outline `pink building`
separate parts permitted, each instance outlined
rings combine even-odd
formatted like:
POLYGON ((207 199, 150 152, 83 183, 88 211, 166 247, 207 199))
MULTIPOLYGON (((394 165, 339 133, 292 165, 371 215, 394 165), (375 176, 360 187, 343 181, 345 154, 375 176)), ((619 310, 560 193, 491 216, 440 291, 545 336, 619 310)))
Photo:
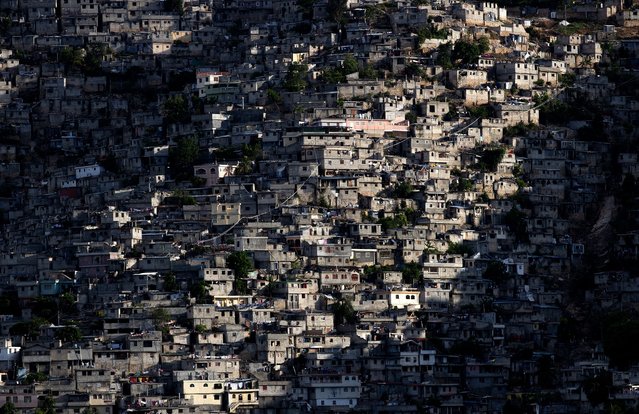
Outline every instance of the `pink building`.
POLYGON ((362 131, 368 135, 377 136, 382 136, 386 133, 397 133, 406 134, 409 130, 409 122, 405 120, 398 122, 382 119, 372 119, 348 118, 346 121, 346 126, 355 131, 362 131))

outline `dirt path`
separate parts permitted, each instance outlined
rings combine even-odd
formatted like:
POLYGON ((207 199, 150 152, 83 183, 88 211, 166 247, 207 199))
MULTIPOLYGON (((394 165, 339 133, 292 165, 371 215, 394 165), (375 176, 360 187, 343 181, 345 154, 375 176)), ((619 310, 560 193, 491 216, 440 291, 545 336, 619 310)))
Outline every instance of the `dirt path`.
POLYGON ((598 255, 603 254, 610 248, 609 240, 612 232, 611 224, 614 214, 616 208, 615 203, 614 196, 608 196, 605 199, 600 210, 599 215, 588 236, 588 242, 591 252, 598 255))

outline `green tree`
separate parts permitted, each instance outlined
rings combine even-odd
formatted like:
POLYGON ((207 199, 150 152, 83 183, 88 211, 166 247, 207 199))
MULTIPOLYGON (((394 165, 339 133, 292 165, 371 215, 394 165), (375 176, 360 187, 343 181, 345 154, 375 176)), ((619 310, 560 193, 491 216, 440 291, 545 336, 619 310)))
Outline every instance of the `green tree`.
POLYGON ((461 243, 455 243, 449 242, 448 244, 447 253, 450 254, 458 254, 466 256, 469 255, 473 254, 473 250, 468 245, 461 243))
MULTIPOLYGON (((43 372, 31 372, 26 376, 25 381, 25 383, 30 384, 46 381, 49 377, 43 372)), ((2 410, 0 410, 0 414, 2 414, 2 410)))
POLYGON ((5 36, 7 36, 12 26, 12 21, 10 17, 0 17, 0 35, 5 36))
POLYGON ((510 231, 514 234, 516 240, 520 242, 527 242, 529 238, 526 221, 527 215, 516 207, 514 207, 504 216, 504 223, 508 226, 510 231))
POLYGON ((424 75, 424 71, 418 63, 408 63, 404 68, 404 74, 405 76, 414 77, 421 77, 424 75))
POLYGON ((279 106, 282 102, 282 98, 280 94, 272 88, 268 88, 270 89, 267 89, 267 97, 269 101, 279 106))
POLYGON ((612 374, 608 371, 603 371, 585 379, 582 383, 582 388, 592 406, 596 407, 601 404, 607 403, 609 400, 609 396, 612 386, 612 374))
POLYGON ((250 256, 247 252, 242 251, 240 252, 234 252, 229 255, 226 260, 227 266, 234 271, 235 281, 234 290, 239 294, 245 294, 248 290, 245 278, 247 277, 250 272, 254 270, 253 262, 250 256))
POLYGON ((347 75, 353 73, 358 72, 359 68, 358 62, 352 54, 347 54, 344 59, 342 66, 343 73, 347 75))
POLYGON ((549 389, 553 389, 555 386, 555 372, 553 359, 547 355, 543 355, 537 362, 537 371, 538 385, 542 388, 549 389))
POLYGON ((359 72, 359 78, 362 79, 375 79, 379 77, 379 74, 377 70, 370 64, 367 64, 363 65, 359 72))
POLYGON ((421 264, 414 262, 410 262, 408 263, 404 263, 401 270, 402 272, 402 279, 403 283, 410 284, 421 283, 423 280, 423 269, 421 264))
POLYGON ((118 164, 118 160, 114 153, 110 153, 105 157, 100 160, 100 165, 105 169, 110 172, 115 174, 119 174, 120 172, 120 168, 118 164))
POLYGON ((335 302, 332 306, 334 317, 334 322, 335 326, 345 324, 353 324, 357 323, 358 319, 357 315, 353 307, 351 302, 347 299, 342 298, 335 302))
MULTIPOLYGON (((195 70, 191 69, 187 69, 169 73, 169 78, 166 85, 170 91, 175 92, 179 92, 181 96, 187 86, 189 87, 196 82, 196 77, 195 70)), ((188 95, 184 97, 187 103, 193 103, 192 99, 188 95)))
POLYGON ((76 296, 71 292, 66 292, 61 294, 58 298, 58 307, 60 312, 66 314, 73 314, 77 313, 76 300, 76 296))
POLYGON ((11 335, 32 337, 38 335, 41 327, 41 326, 51 323, 43 318, 37 317, 33 317, 30 321, 26 322, 19 322, 13 325, 9 328, 9 332, 11 335))
POLYGON ((629 409, 623 401, 612 401, 610 404, 610 408, 608 412, 610 414, 634 414, 638 413, 636 409, 629 409))
POLYGON ((178 189, 173 192, 170 199, 171 203, 168 204, 174 204, 179 206, 190 205, 196 205, 197 203, 194 197, 189 194, 185 191, 181 189, 178 189))
POLYGON ((393 219, 394 222, 397 228, 404 227, 408 225, 408 219, 405 213, 403 212, 398 212, 400 213, 396 213, 393 219))
POLYGON ((204 99, 200 98, 197 93, 195 93, 191 95, 191 103, 194 113, 199 114, 204 114, 204 106, 205 102, 204 99))
POLYGON ((53 298, 40 296, 34 299, 32 306, 32 313, 38 317, 45 319, 52 323, 57 323, 57 317, 59 309, 58 302, 53 298))
POLYGON ((456 41, 453 48, 451 57, 453 64, 458 64, 467 65, 475 63, 480 55, 487 52, 489 49, 489 42, 487 38, 483 37, 476 41, 461 39, 456 41))
POLYGON ((509 126, 505 128, 504 129, 503 133, 504 137, 524 136, 528 136, 527 135, 529 131, 530 130, 529 125, 524 124, 523 122, 519 122, 519 123, 513 126, 509 126))
POLYGON ((453 192, 464 192, 471 191, 473 188, 473 182, 472 180, 460 177, 455 181, 452 182, 450 186, 450 191, 453 192))
POLYGON ((77 326, 69 325, 55 330, 55 338, 63 342, 77 342, 82 338, 82 334, 80 330, 77 326))
POLYGON ((336 84, 345 83, 347 79, 345 75, 340 68, 331 67, 324 70, 322 74, 322 80, 328 84, 336 84))
POLYGON ((303 19, 308 21, 312 20, 313 10, 315 0, 297 0, 297 4, 303 12, 303 19))
POLYGON ((457 106, 451 105, 448 112, 444 115, 443 120, 447 121, 451 121, 456 120, 459 118, 459 113, 456 107, 457 106))
POLYGON ((481 106, 468 107, 466 108, 470 116, 477 118, 490 118, 494 116, 494 111, 490 105, 479 105, 481 106))
POLYGON ((206 184, 206 179, 201 177, 193 176, 190 180, 191 186, 194 188, 204 187, 206 184))
POLYGON ((235 171, 236 176, 237 175, 243 175, 252 174, 253 172, 253 163, 248 157, 244 156, 238 165, 235 171))
POLYGON ((330 207, 330 203, 329 205, 328 201, 324 195, 322 195, 318 198, 317 205, 320 207, 324 208, 328 208, 330 207))
POLYGON ((363 274, 361 279, 369 283, 375 283, 383 278, 383 268, 379 266, 364 266, 362 269, 363 274))
POLYGON ((162 327, 168 323, 171 319, 170 315, 166 309, 162 308, 155 308, 151 313, 151 317, 153 320, 156 329, 158 329, 162 327))
POLYGON ((378 25, 382 19, 386 18, 386 14, 385 7, 381 4, 377 4, 373 5, 369 4, 364 7, 365 9, 364 18, 368 25, 370 27, 378 25))
POLYGON ((631 206, 636 197, 638 188, 635 177, 629 173, 625 175, 620 188, 619 197, 621 204, 627 207, 631 206))
POLYGON ((560 317, 558 330, 557 328, 559 341, 567 343, 573 343, 583 337, 583 321, 578 321, 573 317, 569 315, 565 314, 564 316, 560 317))
POLYGON ((77 68, 81 68, 84 64, 85 52, 82 48, 74 48, 66 46, 62 50, 59 55, 59 60, 67 66, 67 68, 73 67, 77 68))
POLYGON ((90 75, 98 75, 102 73, 102 63, 106 55, 110 52, 109 48, 105 45, 101 44, 92 44, 87 47, 83 61, 83 73, 90 75))
POLYGON ((453 68, 453 59, 452 52, 453 48, 451 43, 449 42, 440 45, 437 49, 436 56, 436 64, 442 66, 446 70, 453 68))
POLYGON ((347 0, 328 0, 328 4, 329 18, 333 21, 337 23, 340 27, 346 23, 347 0))
POLYGON ((401 181, 395 185, 395 187, 393 191, 393 197, 398 198, 403 198, 405 199, 410 198, 414 189, 411 183, 407 181, 401 181))
POLYGON ((523 402, 521 397, 512 397, 507 400, 504 405, 502 410, 502 414, 517 414, 526 413, 527 405, 523 402))
POLYGON ((240 279, 236 278, 234 286, 234 290, 236 294, 241 295, 245 295, 249 293, 246 279, 240 279))
POLYGON ((423 252, 423 253, 427 255, 430 254, 438 254, 440 253, 438 249, 433 245, 431 241, 427 241, 426 246, 423 252))
POLYGON ((176 147, 172 147, 169 152, 169 166, 171 171, 171 175, 178 181, 189 181, 193 176, 193 167, 199 158, 199 143, 197 138, 193 137, 183 137, 178 142, 176 147))
POLYGON ((481 346, 474 337, 470 339, 456 341, 453 345, 450 350, 450 354, 460 355, 469 357, 480 358, 483 356, 483 350, 481 346))
POLYGON ((494 260, 489 262, 482 276, 484 278, 492 281, 497 284, 503 283, 507 281, 509 277, 505 264, 500 261, 494 260))
POLYGON ((15 316, 20 316, 20 307, 18 302, 18 298, 17 294, 3 293, 0 297, 0 314, 11 314, 15 316))
POLYGON ((55 403, 54 399, 50 396, 47 396, 46 398, 39 403, 39 407, 35 409, 35 414, 56 414, 55 403))
POLYGON ((583 105, 575 103, 569 105, 558 99, 549 97, 547 94, 540 94, 532 98, 536 105, 539 105, 540 117, 540 123, 545 124, 564 124, 569 120, 582 120, 589 119, 592 115, 592 111, 588 109, 588 112, 582 111, 583 105))
POLYGON ((631 365, 639 362, 639 353, 637 352, 636 345, 639 341, 639 320, 634 313, 628 312, 614 312, 606 315, 603 320, 603 344, 605 353, 610 359, 612 365, 621 369, 626 369, 631 365))
POLYGON ((178 290, 179 288, 176 278, 174 273, 170 272, 165 275, 163 279, 164 280, 164 284, 163 286, 165 291, 170 292, 174 292, 178 290))
POLYGON ((478 201, 482 203, 489 203, 490 201, 490 199, 488 195, 484 192, 479 196, 478 201))
POLYGON ((261 156, 261 147, 259 142, 260 141, 249 144, 245 144, 241 146, 242 155, 251 161, 253 161, 257 159, 261 156))
POLYGON ((417 40, 418 44, 423 43, 427 39, 446 39, 448 35, 448 31, 445 29, 438 30, 432 23, 428 23, 428 24, 411 30, 417 35, 417 40))
POLYGON ((202 256, 208 253, 209 252, 209 248, 207 246, 196 244, 192 245, 187 245, 186 249, 187 251, 184 256, 187 258, 202 256))
POLYGON ((163 107, 164 111, 165 120, 169 123, 185 123, 190 121, 190 113, 187 100, 181 95, 175 95, 168 98, 165 102, 163 107))
POLYGON ((176 13, 181 16, 184 14, 184 0, 165 0, 164 3, 164 11, 174 13, 176 13))
POLYGON ((405 213, 399 212, 393 217, 385 217, 378 219, 378 223, 382 225, 382 229, 384 232, 390 229, 397 228, 405 227, 408 223, 408 219, 405 213))
POLYGON ((247 277, 250 272, 254 270, 252 259, 248 253, 243 251, 239 251, 231 253, 227 258, 226 261, 228 267, 233 270, 236 277, 244 278, 247 277))
POLYGON ((481 36, 478 40, 477 42, 479 50, 479 53, 482 54, 487 53, 490 49, 490 42, 489 38, 485 36, 481 36))
POLYGON ((0 408, 0 414, 16 414, 17 412, 15 405, 12 402, 8 401, 0 408))
POLYGON ((344 59, 343 63, 338 67, 331 67, 324 70, 322 77, 325 82, 329 84, 334 84, 345 83, 347 79, 347 75, 357 72, 359 69, 358 62, 352 54, 347 54, 344 59))
POLYGON ((490 147, 483 150, 480 155, 480 161, 478 165, 482 171, 496 172, 498 165, 502 160, 505 154, 505 149, 502 147, 493 148, 495 147, 490 147))
POLYGON ((209 303, 211 298, 210 297, 207 283, 203 279, 192 284, 189 290, 191 297, 195 298, 197 303, 200 304, 205 303, 209 303))
POLYGON ((297 92, 301 91, 305 89, 307 85, 306 78, 308 71, 308 65, 295 63, 290 65, 286 76, 284 82, 283 86, 287 91, 292 92, 297 92))

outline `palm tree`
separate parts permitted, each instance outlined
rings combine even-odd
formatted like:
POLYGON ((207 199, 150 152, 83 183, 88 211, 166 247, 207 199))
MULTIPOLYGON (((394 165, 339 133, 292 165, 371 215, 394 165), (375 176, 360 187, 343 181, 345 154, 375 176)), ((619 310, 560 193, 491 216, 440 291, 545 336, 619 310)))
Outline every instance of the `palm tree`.
POLYGON ((236 176, 237 175, 241 175, 250 174, 253 172, 253 162, 247 157, 245 155, 238 165, 235 171, 236 176))
POLYGON ((0 414, 16 414, 16 408, 14 404, 12 402, 8 401, 0 408, 0 414))

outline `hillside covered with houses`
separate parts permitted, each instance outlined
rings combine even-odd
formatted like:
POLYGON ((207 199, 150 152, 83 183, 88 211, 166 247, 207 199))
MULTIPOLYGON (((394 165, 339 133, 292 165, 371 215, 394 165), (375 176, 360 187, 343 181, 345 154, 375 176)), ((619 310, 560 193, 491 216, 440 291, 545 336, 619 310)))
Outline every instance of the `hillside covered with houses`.
POLYGON ((0 414, 395 413, 462 414, 639 413, 639 128, 639 4, 634 0, 591 2, 501 0, 497 3, 439 0, 0 0, 0 414))

